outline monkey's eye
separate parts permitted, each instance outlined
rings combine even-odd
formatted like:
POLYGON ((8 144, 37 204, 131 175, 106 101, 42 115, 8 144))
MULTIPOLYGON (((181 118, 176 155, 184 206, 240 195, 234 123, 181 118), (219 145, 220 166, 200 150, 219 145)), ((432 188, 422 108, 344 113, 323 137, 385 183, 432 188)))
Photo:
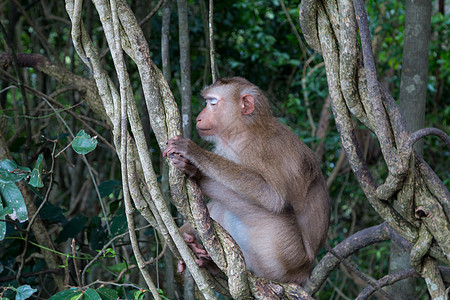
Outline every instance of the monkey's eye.
POLYGON ((214 98, 213 98, 206 99, 207 103, 208 101, 210 105, 216 105, 218 103, 218 99, 214 98))

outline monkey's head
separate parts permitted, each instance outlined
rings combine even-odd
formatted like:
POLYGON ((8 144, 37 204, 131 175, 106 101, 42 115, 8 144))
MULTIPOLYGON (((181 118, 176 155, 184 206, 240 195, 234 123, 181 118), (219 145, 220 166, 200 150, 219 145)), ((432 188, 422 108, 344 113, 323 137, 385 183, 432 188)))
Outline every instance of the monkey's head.
POLYGON ((263 120, 271 117, 269 103, 261 89, 244 78, 238 77, 224 78, 218 80, 208 87, 204 88, 201 94, 206 102, 206 106, 200 113, 196 119, 197 123, 196 127, 200 135, 207 140, 213 141, 218 138, 222 138, 226 139, 235 134, 248 129, 254 124, 259 123, 263 120))

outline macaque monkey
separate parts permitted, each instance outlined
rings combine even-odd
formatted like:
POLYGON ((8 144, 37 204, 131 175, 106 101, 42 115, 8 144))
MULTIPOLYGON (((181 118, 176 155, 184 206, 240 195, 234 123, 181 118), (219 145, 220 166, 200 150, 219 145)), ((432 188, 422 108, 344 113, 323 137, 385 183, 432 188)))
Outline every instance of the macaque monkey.
MULTIPOLYGON (((330 211, 330 202, 325 182, 314 154, 289 128, 283 125, 271 114, 268 100, 258 87, 243 78, 233 77, 218 80, 203 90, 202 95, 206 102, 206 106, 198 116, 196 126, 200 136, 215 145, 214 152, 204 150, 190 140, 179 136, 170 139, 162 155, 169 157, 174 166, 196 180, 204 194, 211 199, 208 205, 210 216, 227 230, 242 250, 247 268, 258 276, 281 282, 303 284, 309 277, 317 254, 324 242, 328 231, 330 211)), ((199 248, 200 255, 205 254, 199 248)))

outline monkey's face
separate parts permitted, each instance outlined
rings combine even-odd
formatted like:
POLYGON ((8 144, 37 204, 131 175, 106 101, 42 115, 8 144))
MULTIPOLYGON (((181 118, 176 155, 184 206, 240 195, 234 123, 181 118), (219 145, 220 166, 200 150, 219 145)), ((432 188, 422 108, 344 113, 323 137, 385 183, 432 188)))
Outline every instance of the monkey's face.
POLYGON ((222 138, 227 132, 231 132, 239 120, 240 113, 238 104, 233 101, 232 96, 225 88, 214 88, 202 94, 206 102, 205 108, 201 111, 196 120, 197 122, 196 127, 200 135, 204 138, 211 140, 211 137, 222 138))
POLYGON ((197 122, 196 127, 199 133, 202 137, 214 136, 219 137, 224 130, 227 125, 224 122, 224 116, 226 109, 227 111, 225 100, 218 95, 213 95, 209 94, 205 99, 206 103, 205 107, 196 118, 197 122))

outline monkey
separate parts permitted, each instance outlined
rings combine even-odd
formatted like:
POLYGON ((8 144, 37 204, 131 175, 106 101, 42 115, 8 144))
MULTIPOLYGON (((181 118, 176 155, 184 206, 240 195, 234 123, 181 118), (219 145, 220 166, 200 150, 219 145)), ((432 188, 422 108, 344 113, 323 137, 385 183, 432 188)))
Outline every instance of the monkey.
MULTIPOLYGON (((202 90, 201 94, 207 103, 196 119, 196 128, 202 138, 214 144, 213 152, 203 149, 191 140, 180 136, 173 137, 167 143, 167 147, 163 152, 163 156, 168 157, 173 165, 197 181, 202 191, 211 201, 207 204, 211 217, 228 231, 242 251, 247 269, 261 277, 279 282, 303 284, 308 280, 316 257, 325 240, 328 230, 330 214, 330 200, 325 181, 314 153, 286 126, 281 123, 272 115, 268 99, 260 88, 242 77, 221 78, 202 90)), ((206 254, 201 248, 200 255, 206 254)))

